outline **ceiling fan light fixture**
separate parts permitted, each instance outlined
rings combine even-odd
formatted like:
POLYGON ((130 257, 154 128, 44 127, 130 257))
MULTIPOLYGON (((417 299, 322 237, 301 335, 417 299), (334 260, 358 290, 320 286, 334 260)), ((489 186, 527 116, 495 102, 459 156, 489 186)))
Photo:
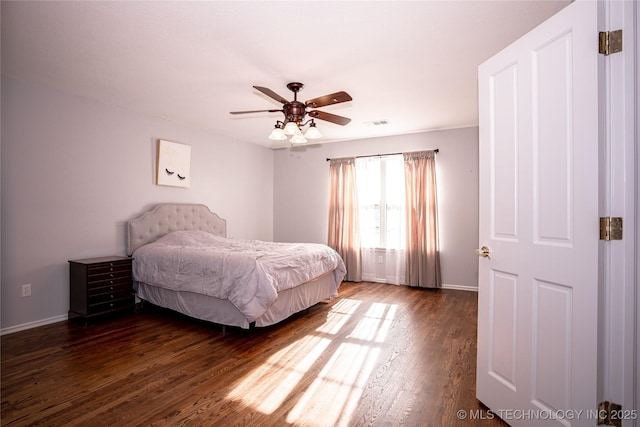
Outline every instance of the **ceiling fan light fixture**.
POLYGON ((338 92, 311 99, 304 102, 298 101, 297 94, 305 86, 298 82, 287 83, 287 88, 294 93, 294 100, 290 101, 268 88, 259 86, 252 87, 283 105, 281 110, 274 109, 239 111, 231 111, 233 115, 250 113, 269 112, 282 112, 285 119, 277 121, 275 127, 267 138, 274 140, 286 140, 289 136, 291 143, 296 144, 306 143, 308 139, 314 139, 323 138, 313 119, 323 120, 342 126, 347 125, 352 119, 315 109, 325 106, 351 101, 351 96, 343 91, 338 92), (304 134, 301 131, 308 125, 304 134), (310 120, 304 122, 307 115, 310 120), (315 110, 308 111, 309 107, 315 110))
POLYGON ((302 133, 298 133, 298 134, 293 135, 290 140, 291 143, 294 144, 303 144, 307 142, 307 140, 303 134, 302 133))
POLYGON ((300 131, 296 122, 290 121, 285 125, 283 132, 287 135, 293 135, 300 131))
POLYGON ((318 139, 322 137, 322 135, 316 126, 315 122, 311 122, 310 126, 306 132, 305 131, 304 137, 308 139, 318 139))
POLYGON ((287 136, 282 129, 281 125, 278 122, 268 137, 269 139, 274 140, 283 140, 287 139, 287 136))

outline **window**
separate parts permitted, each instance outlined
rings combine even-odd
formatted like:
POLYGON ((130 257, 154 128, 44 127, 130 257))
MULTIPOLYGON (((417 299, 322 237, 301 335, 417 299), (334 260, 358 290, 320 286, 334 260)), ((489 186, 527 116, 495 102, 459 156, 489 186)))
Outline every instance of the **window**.
POLYGON ((352 275, 354 280, 376 281, 425 287, 441 287, 438 237, 435 156, 437 150, 405 153, 394 156, 331 159, 330 174, 329 245, 338 249, 352 275))
POLYGON ((361 247, 366 248, 375 248, 404 250, 406 244, 405 227, 405 200, 404 163, 402 155, 393 155, 395 156, 360 158, 356 159, 356 171, 357 187, 360 221, 361 247))

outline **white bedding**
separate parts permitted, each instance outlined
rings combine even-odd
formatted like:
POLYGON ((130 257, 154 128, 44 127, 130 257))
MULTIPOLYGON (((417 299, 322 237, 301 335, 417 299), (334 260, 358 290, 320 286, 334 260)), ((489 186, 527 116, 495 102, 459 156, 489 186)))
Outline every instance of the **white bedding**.
POLYGON ((137 249, 133 254, 133 280, 168 289, 197 293, 228 300, 251 322, 260 317, 277 298, 278 292, 294 287, 327 274, 333 275, 335 297, 345 273, 344 263, 337 252, 323 244, 291 244, 224 238, 200 231, 177 231, 168 234, 153 242, 137 249))

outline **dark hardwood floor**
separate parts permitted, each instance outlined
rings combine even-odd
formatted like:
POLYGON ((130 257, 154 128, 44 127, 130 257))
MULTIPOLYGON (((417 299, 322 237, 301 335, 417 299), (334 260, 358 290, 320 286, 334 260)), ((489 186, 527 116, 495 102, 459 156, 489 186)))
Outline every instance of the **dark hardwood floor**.
POLYGON ((1 336, 1 425, 96 426, 172 425, 243 426, 390 426, 502 425, 475 398, 477 293, 451 290, 434 291, 379 284, 344 282, 338 299, 320 304, 273 327, 244 330, 227 327, 225 335, 219 325, 198 321, 149 305, 133 315, 112 319, 86 327, 76 323, 63 322, 1 336), (459 411, 467 418, 460 420, 459 411))

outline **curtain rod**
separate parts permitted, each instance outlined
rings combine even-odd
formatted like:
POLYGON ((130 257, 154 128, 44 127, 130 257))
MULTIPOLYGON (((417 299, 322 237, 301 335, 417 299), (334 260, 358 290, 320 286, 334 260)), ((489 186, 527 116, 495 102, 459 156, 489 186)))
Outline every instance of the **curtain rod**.
MULTIPOLYGON (((387 156, 405 154, 401 152, 399 152, 397 153, 379 154, 369 155, 355 156, 355 158, 361 158, 374 157, 378 157, 387 156)), ((433 151, 436 153, 440 152, 439 151, 439 149, 435 149, 431 151, 433 151)), ((330 161, 331 160, 330 158, 326 158, 326 161, 330 161)))

